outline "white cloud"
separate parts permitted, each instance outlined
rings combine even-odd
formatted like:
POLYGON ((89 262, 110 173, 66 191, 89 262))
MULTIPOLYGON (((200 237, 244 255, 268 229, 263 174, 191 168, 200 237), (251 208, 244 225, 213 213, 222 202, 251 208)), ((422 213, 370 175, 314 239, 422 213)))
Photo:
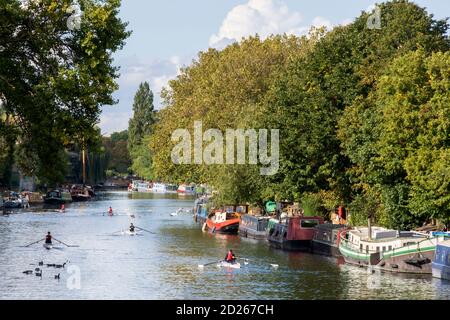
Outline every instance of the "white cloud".
POLYGON ((220 49, 233 42, 241 40, 241 38, 257 34, 263 38, 265 38, 273 34, 289 34, 302 35, 307 34, 311 26, 325 26, 331 29, 332 25, 330 21, 322 17, 317 17, 309 24, 304 23, 301 13, 296 11, 292 11, 282 2, 278 0, 249 0, 248 3, 236 6, 228 13, 221 26, 217 34, 212 35, 209 42, 210 46, 220 49))

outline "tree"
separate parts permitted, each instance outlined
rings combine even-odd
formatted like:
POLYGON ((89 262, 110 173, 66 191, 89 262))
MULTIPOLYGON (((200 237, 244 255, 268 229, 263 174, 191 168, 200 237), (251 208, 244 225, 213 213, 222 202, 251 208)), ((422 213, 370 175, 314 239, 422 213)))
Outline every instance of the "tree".
POLYGON ((129 120, 128 135, 128 148, 131 154, 134 149, 141 145, 144 137, 152 132, 152 127, 155 122, 155 113, 153 103, 153 94, 147 82, 145 82, 140 84, 139 88, 136 93, 134 98, 133 109, 133 117, 129 120))
POLYGON ((17 151, 20 168, 26 175, 39 177, 43 183, 53 184, 62 181, 65 173, 65 163, 64 148, 71 143, 89 146, 96 137, 95 125, 98 121, 101 106, 115 103, 111 94, 118 88, 115 80, 118 76, 118 69, 112 65, 112 54, 124 46, 124 40, 131 34, 125 30, 126 26, 118 17, 120 0, 79 0, 80 8, 83 14, 79 28, 74 28, 67 22, 73 18, 72 0, 42 0, 38 1, 0 0, 0 99, 3 103, 6 115, 10 118, 10 126, 16 134, 17 151))

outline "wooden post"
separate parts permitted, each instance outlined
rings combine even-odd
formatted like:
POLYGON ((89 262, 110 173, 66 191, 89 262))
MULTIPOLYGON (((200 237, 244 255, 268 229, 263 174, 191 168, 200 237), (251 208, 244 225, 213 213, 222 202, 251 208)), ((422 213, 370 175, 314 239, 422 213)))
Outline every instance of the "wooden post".
POLYGON ((369 215, 368 220, 368 240, 371 241, 372 239, 372 229, 371 222, 371 218, 369 215))
POLYGON ((86 164, 85 153, 85 149, 83 145, 82 154, 82 169, 83 181, 83 185, 87 184, 86 183, 86 164))

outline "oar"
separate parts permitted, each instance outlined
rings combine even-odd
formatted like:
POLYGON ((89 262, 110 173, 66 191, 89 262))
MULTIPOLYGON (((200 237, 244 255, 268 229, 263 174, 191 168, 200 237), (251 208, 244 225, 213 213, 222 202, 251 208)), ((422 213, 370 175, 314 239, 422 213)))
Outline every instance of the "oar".
POLYGON ((206 266, 207 266, 221 262, 219 261, 221 260, 217 261, 216 261, 209 263, 203 265, 201 264, 198 265, 198 268, 202 268, 201 269, 205 267, 206 266))
POLYGON ((28 247, 32 245, 40 242, 45 240, 45 238, 37 241, 24 246, 21 247, 28 247))
POLYGON ((62 244, 67 246, 68 247, 80 247, 77 245, 69 245, 61 241, 56 239, 57 238, 54 238, 52 239, 62 244))
POLYGON ((152 234, 156 234, 156 233, 142 228, 137 226, 134 227, 143 231, 145 231, 152 234))

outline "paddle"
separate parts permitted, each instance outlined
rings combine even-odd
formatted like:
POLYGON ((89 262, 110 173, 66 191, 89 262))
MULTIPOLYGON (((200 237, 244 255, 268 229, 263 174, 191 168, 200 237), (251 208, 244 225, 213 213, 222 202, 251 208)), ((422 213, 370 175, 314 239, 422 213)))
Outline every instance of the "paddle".
POLYGON ((152 234, 157 234, 153 232, 142 228, 137 226, 134 227, 140 230, 145 231, 152 234))
POLYGON ((68 247, 80 247, 77 245, 69 245, 53 237, 53 241, 54 240, 62 244, 67 246, 68 247))
POLYGON ((205 268, 203 267, 218 263, 222 260, 218 260, 220 261, 216 261, 202 265, 200 264, 199 263, 198 268, 205 268))
POLYGON ((40 240, 39 240, 24 246, 21 247, 28 247, 32 245, 40 242, 45 240, 45 238, 40 240))

